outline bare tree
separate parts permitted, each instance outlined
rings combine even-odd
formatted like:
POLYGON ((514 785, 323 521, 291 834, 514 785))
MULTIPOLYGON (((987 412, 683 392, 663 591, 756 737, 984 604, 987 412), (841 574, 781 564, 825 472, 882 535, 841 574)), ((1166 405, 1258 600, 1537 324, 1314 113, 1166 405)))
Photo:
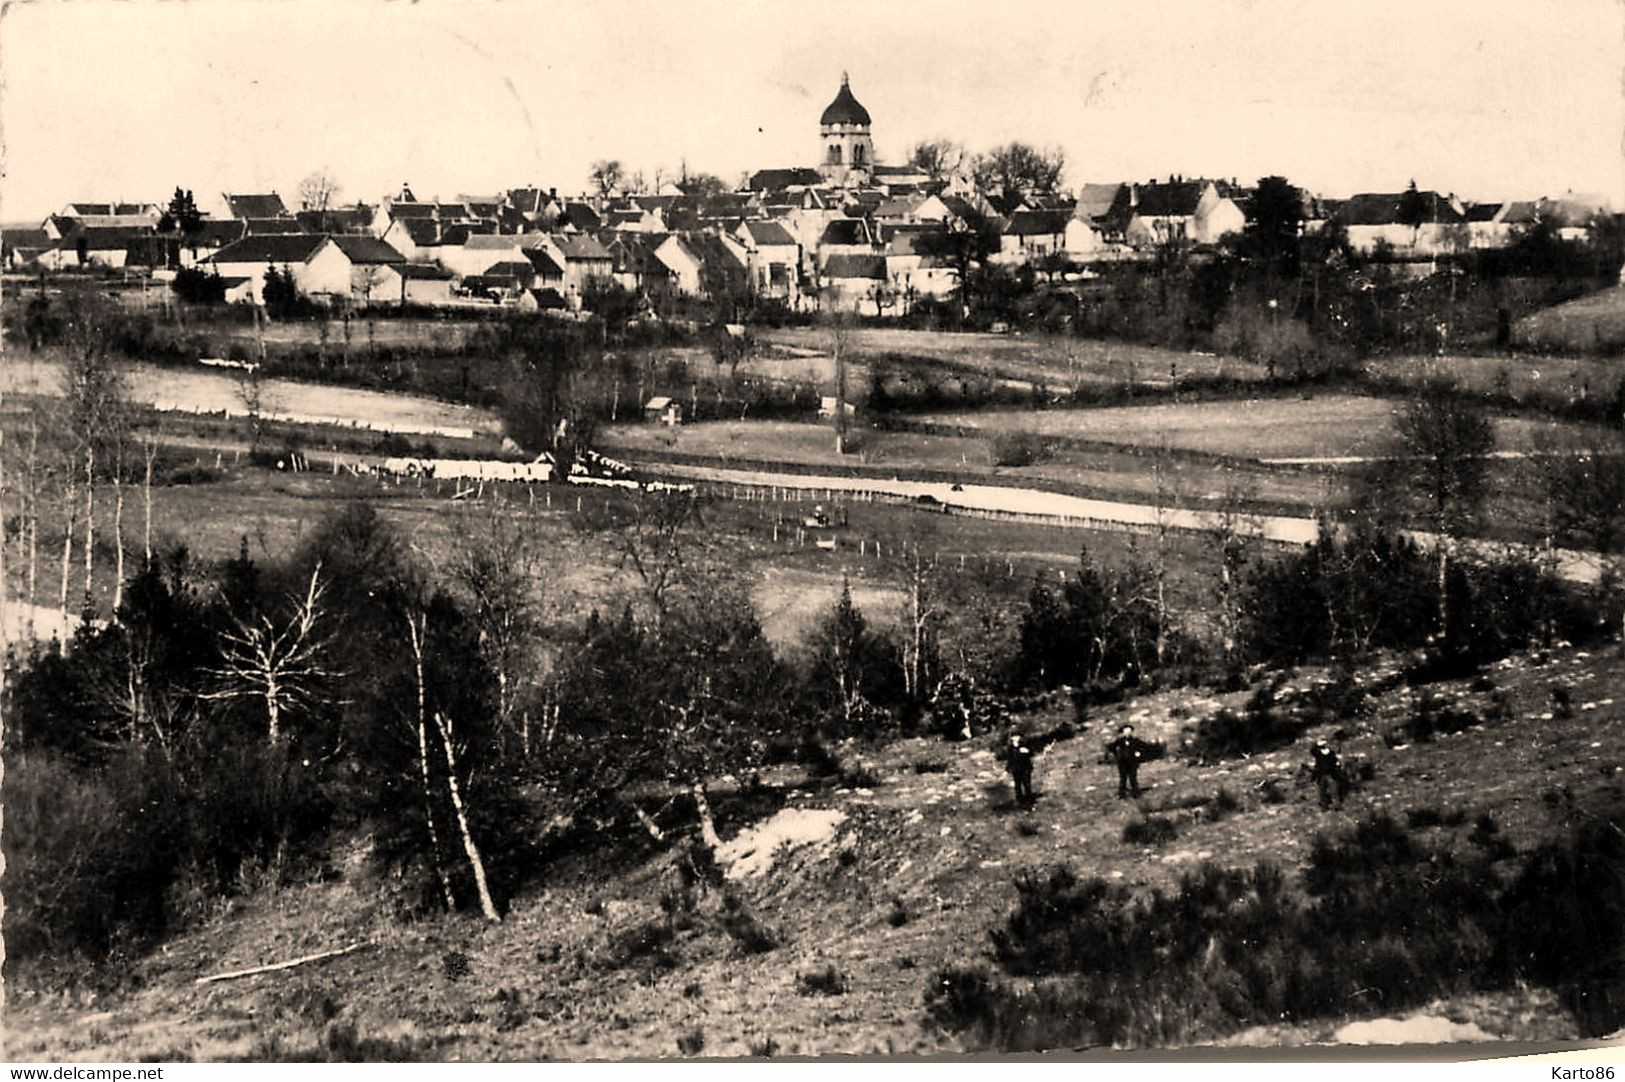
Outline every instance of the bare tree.
MULTIPOLYGON (((1537 479, 1544 495, 1550 522, 1550 535, 1560 542, 1580 545, 1596 554, 1612 574, 1616 588, 1625 588, 1625 439, 1613 433, 1596 436, 1588 446, 1564 451, 1550 450, 1535 457, 1537 479)), ((1625 624, 1621 624, 1621 652, 1625 654, 1625 624)))
POLYGON ((846 453, 849 421, 846 405, 848 380, 847 369, 854 336, 850 322, 845 313, 831 311, 825 318, 827 339, 833 363, 834 407, 832 420, 835 438, 835 451, 838 456, 846 453))
MULTIPOLYGON (((469 600, 469 613, 478 633, 480 651, 496 677, 498 693, 497 718, 505 742, 515 729, 515 708, 525 681, 536 676, 535 647, 540 624, 541 598, 545 583, 545 565, 524 524, 495 506, 476 520, 474 515, 467 515, 447 571, 469 600)), ((517 733, 523 755, 530 756, 532 737, 529 712, 521 712, 517 733)))
POLYGON ((418 611, 406 613, 408 633, 415 666, 416 709, 413 720, 424 814, 431 847, 431 859, 447 912, 455 911, 455 902, 450 880, 441 857, 441 843, 435 812, 427 738, 426 699, 427 693, 424 658, 424 642, 427 631, 427 612, 418 611))
POLYGON ((457 754, 454 745, 453 720, 437 710, 433 716, 447 764, 447 782, 463 847, 471 868, 483 915, 491 922, 500 923, 501 919, 490 892, 483 861, 472 833, 458 778, 457 754))
POLYGON ((233 615, 233 627, 222 635, 223 664, 214 674, 222 686, 207 697, 217 699, 255 698, 262 701, 266 712, 268 740, 273 745, 283 737, 283 716, 322 703, 324 684, 338 674, 326 662, 329 643, 320 627, 325 621, 319 564, 314 568, 304 597, 295 599, 293 610, 284 621, 267 614, 233 615))
POLYGON ((934 183, 948 179, 963 166, 966 155, 963 145, 945 138, 936 138, 916 143, 910 152, 909 164, 928 176, 934 183))
POLYGON ((1471 527, 1486 495, 1488 456, 1496 444, 1492 424, 1477 405, 1462 398, 1451 384, 1434 380, 1414 393, 1395 418, 1395 435, 1385 456, 1358 481, 1360 498, 1375 518, 1410 509, 1424 517, 1433 530, 1438 572, 1438 642, 1446 643, 1449 631, 1447 588, 1451 548, 1471 527))
POLYGON ((127 398, 122 359, 112 351, 119 316, 102 300, 83 293, 72 300, 65 313, 66 345, 63 384, 66 426, 81 467, 84 490, 84 588, 87 604, 93 595, 95 512, 95 491, 100 472, 119 459, 128 426, 127 398))
POLYGON ((658 620, 668 612, 670 592, 688 576, 695 554, 700 508, 698 498, 690 492, 640 489, 619 497, 612 497, 598 510, 582 516, 581 527, 605 537, 616 556, 618 569, 632 572, 648 613, 658 620))
POLYGON ((601 198, 606 198, 623 182, 624 170, 620 160, 601 159, 592 163, 589 179, 601 198))
POLYGON ((308 212, 315 212, 318 216, 318 232, 328 231, 328 213, 337 201, 341 188, 328 168, 324 166, 308 175, 299 183, 298 194, 302 209, 308 212))

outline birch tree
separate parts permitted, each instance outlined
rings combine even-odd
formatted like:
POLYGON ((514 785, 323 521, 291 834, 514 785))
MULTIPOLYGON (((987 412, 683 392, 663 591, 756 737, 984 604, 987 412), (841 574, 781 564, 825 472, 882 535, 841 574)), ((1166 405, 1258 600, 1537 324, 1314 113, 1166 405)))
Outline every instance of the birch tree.
POLYGON ((255 699, 264 705, 268 743, 275 746, 284 736, 284 718, 326 702, 326 684, 338 674, 327 662, 328 640, 325 634, 320 564, 313 570, 303 597, 295 598, 291 612, 282 619, 267 613, 234 614, 231 627, 222 634, 222 665, 214 672, 221 686, 208 697, 219 699, 255 699))

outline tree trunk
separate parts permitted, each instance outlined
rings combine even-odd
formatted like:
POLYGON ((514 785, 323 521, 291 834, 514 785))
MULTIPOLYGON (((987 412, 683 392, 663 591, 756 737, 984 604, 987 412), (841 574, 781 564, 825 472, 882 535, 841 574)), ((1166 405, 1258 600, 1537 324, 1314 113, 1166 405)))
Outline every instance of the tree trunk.
POLYGON ((455 901, 450 882, 441 859, 441 847, 433 804, 426 735, 425 681, 422 649, 426 620, 423 629, 408 616, 410 640, 414 655, 416 684, 416 730, 421 787, 427 829, 430 837, 432 862, 441 889, 443 900, 448 912, 455 911, 455 901))
POLYGON ((708 800, 703 782, 694 782, 690 788, 696 808, 702 844, 714 851, 721 843, 715 827, 715 821, 708 800))
POLYGON ((448 785, 454 808, 461 839, 473 873, 483 915, 490 921, 500 923, 501 919, 490 893, 482 860, 471 831, 457 778, 456 765, 449 723, 442 713, 436 712, 434 717, 444 751, 448 767, 448 785))
POLYGON ((64 521, 61 566, 59 606, 62 625, 62 635, 66 637, 68 622, 68 596, 72 566, 72 553, 76 521, 77 499, 77 488, 70 475, 64 506, 64 521))
POLYGON ((280 737, 280 709, 279 690, 274 673, 268 672, 265 693, 268 721, 268 745, 275 745, 280 737))
POLYGON ((94 449, 87 446, 85 468, 85 503, 86 515, 84 545, 84 590, 87 609, 91 603, 93 587, 94 552, 94 474, 95 460, 94 449))
POLYGON ((145 454, 144 495, 144 560, 149 564, 152 559, 152 480, 156 447, 155 442, 149 440, 145 454))
POLYGON ((115 504, 114 530, 115 534, 115 582, 112 606, 115 619, 121 607, 125 573, 125 558, 122 528, 124 497, 121 477, 114 476, 115 504))
POLYGON ((28 534, 27 600, 27 632, 29 640, 34 637, 34 626, 37 601, 38 537, 39 526, 38 479, 36 470, 37 450, 37 427, 34 417, 30 414, 30 442, 27 472, 26 515, 28 534))
POLYGON ((1446 648, 1449 628, 1448 623, 1448 600, 1447 591, 1448 559, 1448 539, 1441 533, 1438 539, 1438 599, 1439 647, 1442 652, 1446 648))

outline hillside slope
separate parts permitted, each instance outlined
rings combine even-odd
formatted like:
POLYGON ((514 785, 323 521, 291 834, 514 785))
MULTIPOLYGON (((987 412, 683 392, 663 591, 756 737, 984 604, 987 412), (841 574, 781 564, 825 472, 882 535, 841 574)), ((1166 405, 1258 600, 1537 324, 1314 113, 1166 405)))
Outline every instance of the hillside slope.
MULTIPOLYGON (((967 1050, 958 1038, 924 1025, 923 992, 940 968, 980 964, 1015 900, 1014 875, 1058 863, 1141 890, 1166 889, 1203 861, 1244 868, 1263 858, 1296 870, 1317 831, 1346 827, 1372 811, 1489 813, 1518 852, 1557 835, 1573 812, 1624 799, 1625 665, 1611 650, 1513 658, 1487 672, 1512 715, 1424 743, 1394 746, 1382 736, 1412 714, 1418 692, 1400 685, 1381 694, 1372 713, 1310 730, 1309 736, 1345 731, 1344 756, 1368 762, 1373 772, 1342 810, 1320 811, 1310 787, 1293 777, 1306 746, 1200 768, 1171 755, 1141 771, 1148 790, 1139 802, 1116 800, 1114 770, 1097 762, 1103 737, 1124 720, 1173 748, 1194 720, 1244 698, 1175 689, 1098 710, 1081 736, 1053 744, 1038 757, 1036 809, 1019 811, 988 739, 956 744, 916 737, 875 749, 840 746, 848 784, 800 782, 796 771, 777 767, 751 804, 718 796, 725 840, 749 825, 803 838, 773 850, 773 835, 735 841, 721 885, 693 885, 680 852, 644 840, 618 857, 563 860, 494 927, 464 916, 399 923, 359 849, 337 856, 338 874, 328 882, 259 892, 132 964, 132 979, 100 997, 11 991, 7 1056, 25 1061, 327 1057, 510 1060, 707 1056, 949 1053, 967 1050), (197 986, 196 977, 359 943, 371 946, 337 959, 246 979, 197 986), (1161 847, 1124 844, 1123 827, 1149 811, 1174 820, 1179 836, 1161 847), (1204 811, 1222 787, 1240 806, 1217 821, 1204 811), (1551 690, 1569 691, 1573 717, 1552 717, 1551 690), (1287 798, 1272 804, 1266 779, 1287 798)), ((1451 1032, 1521 1040, 1573 1039, 1576 1025, 1547 991, 1472 994, 1434 1007, 1451 1032)), ((1342 1023, 1382 1015, 1370 1008, 1312 1024, 1214 1036, 1238 1043, 1327 1041, 1342 1023)), ((1460 681, 1433 687, 1446 702, 1484 713, 1492 688, 1460 681)), ((1060 708, 1021 720, 1033 732, 1048 730, 1070 712, 1060 708)), ((1319 674, 1300 671, 1292 682, 1302 688, 1319 674)), ((1417 829, 1444 840, 1448 825, 1417 829)))

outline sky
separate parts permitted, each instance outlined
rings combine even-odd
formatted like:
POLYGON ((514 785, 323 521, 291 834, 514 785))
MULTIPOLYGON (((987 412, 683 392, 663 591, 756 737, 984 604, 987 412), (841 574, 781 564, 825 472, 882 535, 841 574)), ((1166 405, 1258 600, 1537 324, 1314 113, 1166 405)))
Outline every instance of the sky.
POLYGON ((408 182, 419 198, 487 194, 529 184, 581 192, 593 161, 612 157, 645 174, 710 171, 732 182, 751 169, 815 164, 818 116, 849 71, 853 91, 871 113, 878 160, 902 162, 916 140, 948 136, 976 151, 1014 139, 1065 150, 1067 185, 1179 175, 1251 179, 1277 173, 1326 196, 1401 189, 1407 182, 1485 200, 1597 191, 1625 210, 1625 0, 1359 0, 1000 0, 984 3, 537 0, 121 0, 17 0, 0 12, 0 220, 33 221, 71 201, 164 200, 177 185, 193 189, 207 211, 223 192, 279 191, 291 205, 301 178, 324 167, 340 182, 342 199, 373 202, 408 182))

